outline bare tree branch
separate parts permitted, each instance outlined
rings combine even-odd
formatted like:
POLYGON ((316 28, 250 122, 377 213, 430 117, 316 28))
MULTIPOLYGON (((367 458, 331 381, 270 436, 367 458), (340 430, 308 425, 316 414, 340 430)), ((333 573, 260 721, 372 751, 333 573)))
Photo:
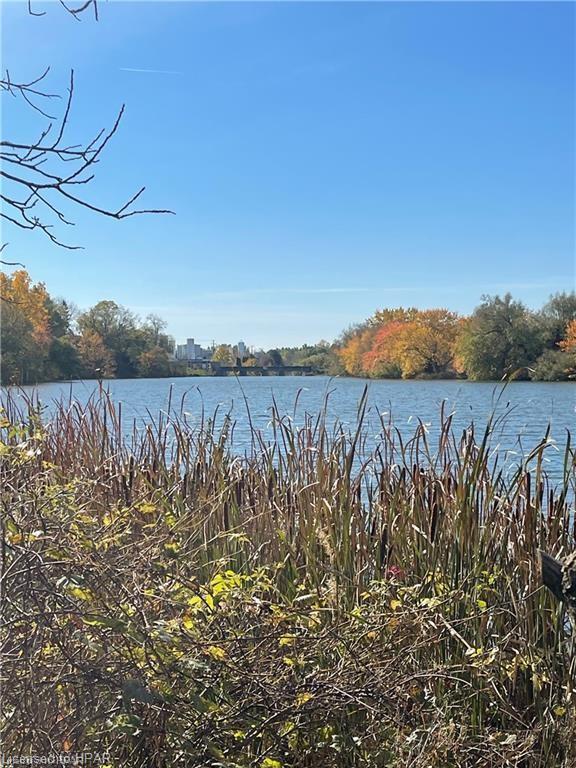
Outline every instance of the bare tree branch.
MULTIPOLYGON (((86 0, 83 4, 73 7, 66 4, 63 0, 59 0, 60 5, 77 20, 80 21, 80 15, 91 8, 93 8, 95 20, 98 21, 98 5, 97 0, 86 0)), ((42 16, 46 15, 46 11, 40 12, 34 11, 32 7, 32 0, 28 0, 28 11, 31 16, 42 16)))
MULTIPOLYGON (((19 262, 9 262, 2 259, 0 259, 0 264, 4 265, 5 266, 19 266, 23 268, 25 268, 23 264, 19 262)), ((4 243, 0 245, 0 254, 2 253, 9 244, 10 243, 4 243)))
MULTIPOLYGON (((74 190, 90 183, 94 177, 93 171, 106 147, 118 130, 125 108, 123 104, 110 130, 102 129, 86 145, 65 145, 64 138, 70 119, 74 90, 74 70, 71 71, 64 112, 59 120, 47 113, 41 104, 46 100, 61 98, 58 94, 50 93, 38 87, 49 73, 49 68, 38 77, 28 82, 14 82, 7 71, 0 83, 0 88, 6 93, 22 99, 35 110, 50 121, 41 131, 38 139, 30 143, 7 140, 0 141, 0 176, 3 180, 3 192, 0 196, 3 206, 0 216, 11 224, 27 230, 39 229, 56 245, 69 249, 77 249, 81 247, 63 242, 53 231, 53 222, 70 226, 74 224, 68 217, 62 207, 69 203, 116 220, 143 213, 173 213, 165 209, 132 209, 133 205, 146 189, 141 188, 119 207, 112 208, 94 203, 74 190), (7 166, 13 168, 13 172, 7 171, 7 166), (66 168, 64 164, 71 164, 71 168, 66 168)), ((89 1, 75 8, 64 7, 76 17, 90 6, 96 7, 95 0, 89 1)))

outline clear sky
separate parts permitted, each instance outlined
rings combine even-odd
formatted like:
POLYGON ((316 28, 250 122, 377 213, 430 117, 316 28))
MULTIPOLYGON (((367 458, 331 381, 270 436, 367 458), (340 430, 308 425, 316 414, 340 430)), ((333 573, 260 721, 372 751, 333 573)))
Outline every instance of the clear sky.
MULTIPOLYGON (((69 298, 83 308, 109 297, 143 315, 152 311, 164 316, 177 339, 244 341, 264 348, 335 338, 343 328, 386 305, 442 306, 469 312, 483 293, 511 293, 536 307, 555 291, 575 287, 574 3, 536 3, 190 3, 100 3, 100 22, 87 17, 79 24, 53 2, 42 18, 30 18, 25 3, 2 3, 2 65, 15 78, 32 77, 51 64, 50 87, 64 90, 70 66, 76 71, 76 98, 69 130, 70 144, 110 125, 120 104, 127 103, 125 119, 98 168, 96 183, 87 193, 94 202, 114 207, 145 183, 145 205, 172 208, 177 216, 138 217, 118 222, 75 211, 76 226, 59 233, 86 248, 74 253, 55 248, 41 235, 3 227, 11 259, 23 262, 34 279, 44 281, 52 294, 69 298)), ((3 95, 3 137, 35 139, 40 122, 3 95)))

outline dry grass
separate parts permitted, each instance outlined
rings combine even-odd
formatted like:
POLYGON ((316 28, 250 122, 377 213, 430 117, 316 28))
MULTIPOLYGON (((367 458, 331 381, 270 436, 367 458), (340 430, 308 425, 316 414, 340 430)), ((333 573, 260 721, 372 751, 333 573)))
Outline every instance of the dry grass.
POLYGON ((453 435, 450 417, 444 415, 440 439, 432 447, 421 425, 408 443, 387 423, 377 449, 369 454, 364 446, 365 397, 360 404, 357 430, 349 435, 341 426, 327 427, 325 413, 299 427, 273 413, 275 439, 269 444, 255 431, 250 456, 238 457, 230 447, 231 422, 218 430, 209 418, 193 431, 181 411, 159 418, 144 432, 125 436, 119 412, 103 393, 86 406, 62 405, 46 425, 32 402, 22 412, 8 396, 3 424, 2 737, 4 755, 105 752, 110 766, 209 766, 273 768, 368 766, 439 768, 462 766, 573 767, 576 763, 575 687, 561 611, 539 585, 536 549, 563 552, 574 549, 574 451, 567 439, 563 482, 551 488, 542 467, 547 437, 511 479, 489 461, 491 423, 483 434, 453 435))

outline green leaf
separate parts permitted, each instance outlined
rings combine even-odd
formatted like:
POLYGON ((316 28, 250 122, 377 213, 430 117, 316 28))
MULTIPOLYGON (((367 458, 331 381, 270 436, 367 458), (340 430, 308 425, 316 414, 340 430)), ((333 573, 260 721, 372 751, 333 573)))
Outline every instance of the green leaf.
POLYGON ((123 632, 127 630, 127 624, 120 620, 103 616, 93 616, 89 618, 85 617, 82 618, 83 623, 90 626, 97 626, 108 627, 115 630, 123 632))

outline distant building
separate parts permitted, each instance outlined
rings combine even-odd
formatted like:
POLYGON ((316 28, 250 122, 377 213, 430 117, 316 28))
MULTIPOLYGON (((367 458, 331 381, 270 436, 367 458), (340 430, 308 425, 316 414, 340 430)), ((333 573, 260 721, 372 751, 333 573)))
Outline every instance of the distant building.
POLYGON ((242 361, 247 355, 248 351, 246 346, 244 342, 243 341, 239 341, 237 345, 238 356, 242 361))
POLYGON ((210 359, 211 355, 210 351, 203 348, 198 344, 196 344, 194 338, 188 338, 185 344, 179 344, 176 348, 176 359, 184 361, 193 361, 210 359))

